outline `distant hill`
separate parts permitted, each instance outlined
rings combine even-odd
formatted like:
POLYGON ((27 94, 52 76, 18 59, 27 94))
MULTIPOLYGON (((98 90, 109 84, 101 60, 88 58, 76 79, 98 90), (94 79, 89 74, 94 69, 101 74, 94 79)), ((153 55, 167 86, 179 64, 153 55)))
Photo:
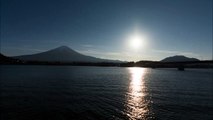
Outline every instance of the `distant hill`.
POLYGON ((168 57, 160 61, 163 62, 183 62, 194 61, 198 61, 200 60, 195 58, 191 58, 181 55, 178 55, 174 56, 168 57))
POLYGON ((120 61, 114 60, 102 59, 90 56, 87 56, 77 52, 66 46, 62 46, 45 52, 29 55, 16 56, 12 58, 15 58, 26 61, 40 61, 57 62, 122 62, 120 61))

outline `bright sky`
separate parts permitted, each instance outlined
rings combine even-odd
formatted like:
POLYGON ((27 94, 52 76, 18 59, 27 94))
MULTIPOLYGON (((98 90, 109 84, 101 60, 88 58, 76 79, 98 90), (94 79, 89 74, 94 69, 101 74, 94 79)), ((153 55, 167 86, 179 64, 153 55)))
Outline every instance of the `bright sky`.
POLYGON ((64 45, 84 54, 96 57, 134 61, 141 60, 160 60, 166 57, 176 55, 185 55, 189 57, 195 57, 201 59, 212 59, 212 0, 74 0, 50 0, 1 0, 1 53, 10 56, 38 53, 44 51, 64 45))

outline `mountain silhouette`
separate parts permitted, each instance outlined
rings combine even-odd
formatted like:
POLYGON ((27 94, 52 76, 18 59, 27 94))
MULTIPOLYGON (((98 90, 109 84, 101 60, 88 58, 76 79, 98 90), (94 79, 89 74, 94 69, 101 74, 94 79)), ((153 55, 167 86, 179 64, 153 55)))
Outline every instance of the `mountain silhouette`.
POLYGON ((19 60, 11 58, 12 57, 8 57, 0 53, 0 63, 16 63, 21 62, 19 60))
POLYGON ((9 61, 12 60, 12 59, 0 53, 0 60, 1 62, 5 61, 9 61))
POLYGON ((181 55, 178 55, 174 56, 168 57, 160 61, 163 62, 183 62, 194 61, 198 61, 200 60, 195 58, 191 58, 181 55))
POLYGON ((57 62, 119 62, 121 61, 114 60, 102 59, 90 56, 87 56, 77 52, 66 46, 62 46, 45 52, 29 55, 24 55, 12 57, 22 60, 29 61, 40 61, 57 62))

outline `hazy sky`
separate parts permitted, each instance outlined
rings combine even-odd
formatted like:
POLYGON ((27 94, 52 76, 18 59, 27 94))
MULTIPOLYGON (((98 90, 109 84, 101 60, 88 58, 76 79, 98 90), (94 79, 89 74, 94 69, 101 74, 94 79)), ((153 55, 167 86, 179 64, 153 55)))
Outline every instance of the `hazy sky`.
POLYGON ((75 50, 84 54, 102 58, 126 60, 160 60, 167 56, 178 55, 184 55, 201 59, 212 59, 212 0, 74 0, 5 0, 1 0, 1 53, 10 56, 36 53, 65 45, 75 50), (130 45, 131 37, 136 35, 142 37, 140 48, 135 48, 130 45))

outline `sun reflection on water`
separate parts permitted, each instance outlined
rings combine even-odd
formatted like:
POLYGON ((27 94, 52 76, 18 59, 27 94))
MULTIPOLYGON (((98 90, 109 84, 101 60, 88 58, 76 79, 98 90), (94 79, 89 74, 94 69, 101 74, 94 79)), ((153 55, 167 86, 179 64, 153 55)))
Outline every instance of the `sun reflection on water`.
POLYGON ((129 68, 129 71, 131 75, 130 81, 129 88, 127 96, 127 114, 131 120, 136 120, 140 119, 141 120, 145 120, 147 115, 149 111, 148 108, 148 104, 146 98, 145 100, 146 94, 145 92, 146 88, 144 84, 144 78, 147 70, 145 69, 147 68, 139 68, 135 67, 133 68, 129 68))

